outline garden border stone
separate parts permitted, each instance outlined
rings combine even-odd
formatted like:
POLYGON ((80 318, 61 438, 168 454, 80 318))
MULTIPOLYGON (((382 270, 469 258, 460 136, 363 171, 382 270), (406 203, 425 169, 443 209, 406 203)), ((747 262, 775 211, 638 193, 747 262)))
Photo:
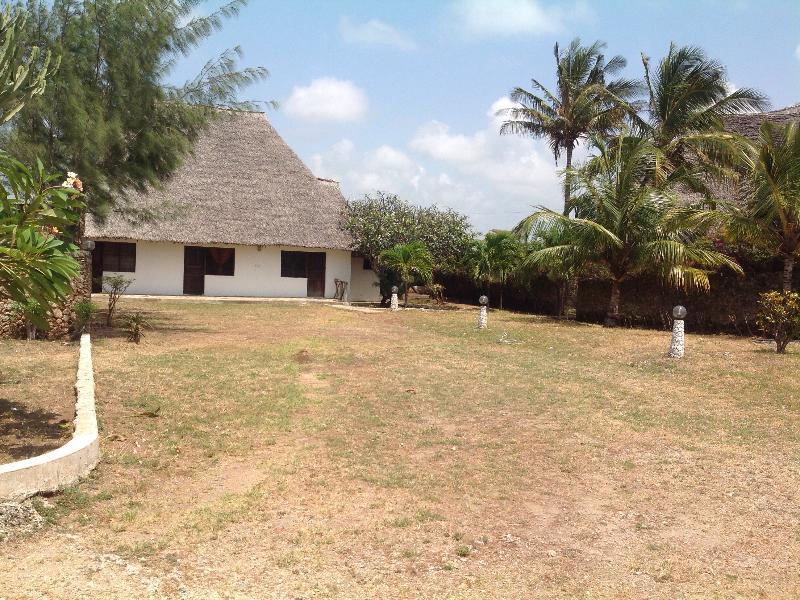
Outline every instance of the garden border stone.
POLYGON ((0 499, 18 501, 41 492, 51 492, 73 484, 93 470, 100 458, 99 439, 95 405, 95 389, 91 351, 91 342, 89 334, 82 334, 80 341, 80 348, 76 382, 76 414, 72 439, 61 447, 38 456, 6 464, 0 466, 0 499))

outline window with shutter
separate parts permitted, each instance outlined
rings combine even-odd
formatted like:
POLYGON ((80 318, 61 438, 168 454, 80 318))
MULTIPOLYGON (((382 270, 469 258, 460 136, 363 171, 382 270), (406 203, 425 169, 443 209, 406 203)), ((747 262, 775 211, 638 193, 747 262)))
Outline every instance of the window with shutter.
POLYGON ((105 272, 135 272, 136 264, 136 243, 102 242, 102 246, 100 246, 102 259, 102 270, 105 272))
POLYGON ((307 253, 299 251, 281 251, 281 277, 300 278, 307 278, 307 253))
POLYGON ((205 264, 205 275, 233 276, 235 268, 235 248, 215 248, 209 247, 204 249, 206 253, 205 264))

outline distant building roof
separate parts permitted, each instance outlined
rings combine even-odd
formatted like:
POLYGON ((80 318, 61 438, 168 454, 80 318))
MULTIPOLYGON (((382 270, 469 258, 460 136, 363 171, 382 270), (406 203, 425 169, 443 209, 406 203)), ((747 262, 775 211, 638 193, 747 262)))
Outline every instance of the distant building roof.
MULTIPOLYGON (((800 104, 777 110, 764 112, 744 113, 725 117, 725 128, 729 131, 746 137, 753 141, 758 140, 760 127, 765 120, 778 125, 785 125, 791 122, 800 121, 800 104)), ((735 183, 731 182, 709 181, 708 186, 712 194, 716 199, 735 202, 743 202, 751 192, 746 182, 735 183)), ((705 198, 702 194, 679 188, 679 194, 685 202, 701 202, 705 198)))
POLYGON ((734 132, 754 140, 758 138, 760 127, 765 120, 780 125, 785 125, 793 121, 800 121, 800 104, 789 107, 772 111, 740 114, 728 117, 725 121, 727 129, 734 132))
POLYGON ((101 221, 93 217, 87 219, 86 236, 90 238, 176 242, 187 244, 283 245, 312 248, 348 249, 352 240, 339 226, 345 202, 335 182, 317 179, 268 122, 264 114, 258 112, 222 111, 198 140, 192 153, 178 170, 160 187, 146 192, 128 194, 123 210, 114 211, 101 221))

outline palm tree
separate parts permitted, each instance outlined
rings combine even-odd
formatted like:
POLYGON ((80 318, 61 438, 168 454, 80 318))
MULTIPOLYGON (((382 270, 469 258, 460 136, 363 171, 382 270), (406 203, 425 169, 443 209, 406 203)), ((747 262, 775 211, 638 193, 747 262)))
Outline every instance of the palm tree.
POLYGON ((657 175, 664 162, 662 152, 648 140, 620 135, 609 142, 596 137, 591 141, 597 153, 584 168, 573 172, 578 193, 574 200, 580 218, 573 219, 543 208, 518 224, 517 231, 560 228, 565 230, 564 242, 533 252, 528 259, 530 264, 545 269, 567 265, 593 265, 611 281, 611 287, 606 322, 610 327, 618 324, 621 290, 621 283, 633 277, 647 272, 659 275, 669 285, 680 288, 708 290, 710 286, 706 268, 725 266, 741 273, 739 265, 727 256, 704 246, 704 229, 714 216, 710 211, 679 207, 667 193, 646 183, 646 175, 654 171, 657 175))
POLYGON ((536 266, 536 259, 533 255, 538 251, 548 247, 565 245, 569 243, 569 231, 564 222, 551 222, 548 227, 541 227, 540 222, 525 219, 515 228, 514 233, 522 243, 522 255, 518 268, 518 275, 525 277, 531 277, 537 275, 544 275, 557 286, 557 312, 559 316, 565 316, 567 307, 568 286, 570 281, 575 281, 580 272, 581 265, 567 257, 563 261, 552 262, 545 266, 536 266))
POLYGON ((758 141, 752 148, 747 160, 750 174, 746 199, 743 207, 730 206, 732 217, 727 230, 733 237, 751 242, 783 258, 783 291, 792 292, 792 279, 795 260, 800 252, 800 125, 792 122, 783 128, 765 121, 761 126, 758 141))
POLYGON ((763 110, 769 105, 764 95, 750 88, 732 89, 727 79, 724 65, 708 57, 701 48, 689 46, 679 47, 672 45, 653 73, 648 56, 642 55, 648 99, 642 116, 633 117, 641 135, 650 139, 672 166, 670 172, 676 172, 691 190, 709 195, 706 176, 717 178, 735 177, 734 168, 745 146, 742 138, 725 130, 724 117, 739 113, 763 110))
POLYGON ((483 240, 476 240, 473 249, 473 279, 485 285, 496 283, 500 284, 499 303, 499 309, 503 309, 503 289, 510 275, 518 266, 521 255, 521 248, 518 238, 511 231, 495 230, 487 233, 483 240))
MULTIPOLYGON (((507 117, 500 130, 501 134, 517 134, 547 139, 557 164, 562 151, 564 151, 567 173, 572 166, 573 151, 580 140, 596 133, 605 134, 613 130, 632 109, 625 101, 636 93, 640 85, 634 81, 625 79, 607 80, 626 66, 626 60, 621 56, 615 56, 607 62, 602 52, 605 47, 603 42, 597 41, 587 47, 582 46, 576 37, 563 52, 556 43, 554 50, 556 65, 556 93, 552 92, 536 79, 531 80, 534 91, 529 91, 521 87, 514 88, 509 96, 518 106, 504 109, 497 113, 507 117)), ((564 189, 564 215, 570 212, 570 184, 565 176, 564 189)))
POLYGON ((406 244, 399 244, 381 253, 379 259, 381 266, 393 272, 400 281, 404 289, 404 306, 408 305, 408 291, 410 286, 417 282, 424 284, 432 283, 433 276, 433 259, 426 246, 421 241, 414 241, 406 244))

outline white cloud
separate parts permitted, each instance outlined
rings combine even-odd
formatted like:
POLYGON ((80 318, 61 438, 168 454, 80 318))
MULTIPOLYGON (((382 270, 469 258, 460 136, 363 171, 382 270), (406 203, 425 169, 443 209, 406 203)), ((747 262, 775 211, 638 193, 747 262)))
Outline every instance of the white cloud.
POLYGON ((478 132, 472 135, 452 134, 448 125, 438 121, 431 121, 419 129, 410 143, 410 148, 424 153, 438 160, 459 163, 470 163, 478 161, 485 157, 487 145, 484 132, 478 132))
POLYGON ((480 176, 505 194, 534 196, 548 199, 552 192, 557 192, 559 184, 557 171, 548 148, 542 141, 514 136, 500 136, 499 131, 503 118, 496 115, 497 111, 514 105, 508 97, 502 97, 495 101, 487 111, 488 122, 485 128, 470 134, 452 133, 447 125, 434 121, 422 126, 411 141, 410 147, 438 160, 449 164, 466 176, 480 176))
POLYGON ((400 171, 404 171, 415 168, 413 162, 406 154, 387 145, 381 145, 374 153, 371 158, 370 165, 376 169, 391 169, 400 171))
MULTIPOLYGON (((369 149, 359 149, 348 139, 341 140, 325 151, 311 157, 310 163, 315 175, 339 180, 346 195, 356 197, 378 190, 396 193, 412 202, 423 205, 435 204, 452 208, 469 215, 474 225, 483 231, 496 227, 512 227, 538 204, 560 210, 562 199, 560 178, 550 150, 544 141, 516 136, 499 136, 499 129, 503 118, 496 115, 497 111, 513 105, 507 96, 496 100, 487 110, 485 125, 476 131, 456 132, 446 123, 434 121, 421 125, 408 143, 407 149, 384 145, 369 149)), ((578 149, 576 161, 585 155, 585 150, 578 149)))
POLYGON ((312 121, 355 121, 361 119, 366 113, 368 109, 368 102, 365 92, 350 81, 337 79, 329 77, 323 77, 312 81, 308 86, 298 86, 294 87, 290 96, 283 105, 285 111, 290 117, 312 121))
POLYGON ((800 61, 800 44, 798 44, 796 48, 794 53, 796 58, 800 61))
POLYGON ((494 0, 490 2, 483 0, 459 0, 453 4, 453 11, 463 31, 468 35, 477 37, 500 36, 510 36, 522 34, 532 34, 536 35, 560 33, 564 31, 568 21, 587 18, 592 15, 592 10, 583 0, 579 0, 566 8, 564 4, 549 6, 545 6, 538 0, 494 0))
POLYGON ((412 202, 423 205, 436 205, 455 208, 468 214, 481 205, 484 199, 482 191, 456 179, 446 172, 427 168, 401 150, 384 144, 374 150, 342 152, 342 147, 350 148, 349 140, 341 140, 326 151, 312 156, 310 162, 312 170, 317 176, 340 180, 343 192, 350 197, 356 197, 379 190, 397 194, 412 202))
POLYGON ((414 51, 418 46, 409 35, 382 21, 375 19, 356 24, 346 17, 341 18, 339 28, 342 38, 346 43, 360 45, 381 45, 391 47, 403 51, 414 51))

